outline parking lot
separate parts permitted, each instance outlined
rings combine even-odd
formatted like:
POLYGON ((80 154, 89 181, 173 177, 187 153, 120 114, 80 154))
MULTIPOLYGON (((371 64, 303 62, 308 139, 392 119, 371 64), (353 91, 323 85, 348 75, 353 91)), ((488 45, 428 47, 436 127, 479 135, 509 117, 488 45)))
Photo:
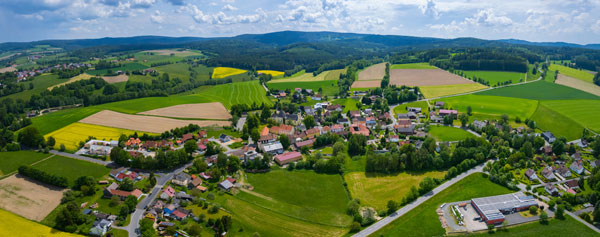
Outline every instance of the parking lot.
POLYGON ((450 232, 471 232, 483 230, 487 230, 487 225, 483 222, 473 219, 475 218, 479 218, 479 215, 469 201, 465 201, 461 202, 448 203, 442 209, 444 213, 444 217, 450 229, 450 232), (462 226, 460 226, 452 215, 451 207, 456 205, 463 216, 464 217, 462 226), (467 204, 462 207, 458 207, 461 204, 467 204))

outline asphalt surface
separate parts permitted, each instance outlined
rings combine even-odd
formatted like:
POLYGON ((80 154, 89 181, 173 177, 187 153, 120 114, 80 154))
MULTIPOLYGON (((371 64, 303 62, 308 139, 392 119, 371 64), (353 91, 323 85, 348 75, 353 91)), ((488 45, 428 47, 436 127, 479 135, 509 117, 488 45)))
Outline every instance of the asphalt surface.
POLYGON ((63 152, 58 151, 54 150, 51 150, 50 153, 57 155, 63 156, 75 159, 77 159, 94 163, 105 166, 110 166, 114 163, 101 160, 74 154, 63 152))

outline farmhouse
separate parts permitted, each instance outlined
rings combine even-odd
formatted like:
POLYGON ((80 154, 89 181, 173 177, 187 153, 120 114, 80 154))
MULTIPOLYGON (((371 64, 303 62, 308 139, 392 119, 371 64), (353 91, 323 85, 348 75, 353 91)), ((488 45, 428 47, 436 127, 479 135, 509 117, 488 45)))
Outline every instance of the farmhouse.
POLYGON ((280 165, 282 166, 283 165, 300 160, 302 157, 301 153, 297 152, 288 152, 288 153, 276 155, 274 158, 274 161, 280 165))
POLYGON ((524 194, 519 192, 515 193, 495 196, 471 199, 471 202, 477 212, 488 225, 493 224, 498 224, 504 222, 505 218, 504 214, 508 214, 530 209, 529 207, 538 205, 537 201, 531 196, 527 196, 524 194))

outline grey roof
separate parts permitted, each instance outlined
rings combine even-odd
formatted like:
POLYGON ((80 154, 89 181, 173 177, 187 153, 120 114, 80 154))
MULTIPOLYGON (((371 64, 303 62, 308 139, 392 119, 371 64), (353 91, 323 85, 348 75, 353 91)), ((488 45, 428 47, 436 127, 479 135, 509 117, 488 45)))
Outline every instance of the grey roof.
POLYGON ((220 186, 225 189, 230 189, 234 186, 233 185, 229 180, 226 180, 222 181, 220 184, 219 182, 219 186, 220 186))
POLYGON ((281 143, 277 142, 276 143, 265 145, 263 147, 264 151, 268 152, 271 151, 282 149, 283 149, 283 147, 281 143))
POLYGON ((183 173, 176 174, 174 177, 175 180, 185 181, 186 180, 191 179, 190 175, 187 174, 182 172, 183 173))
POLYGON ((495 196, 479 198, 472 199, 473 204, 477 206, 477 207, 486 218, 488 220, 502 219, 505 216, 501 212, 507 212, 517 208, 522 208, 537 205, 537 201, 531 196, 527 196, 520 192, 515 193, 495 196))

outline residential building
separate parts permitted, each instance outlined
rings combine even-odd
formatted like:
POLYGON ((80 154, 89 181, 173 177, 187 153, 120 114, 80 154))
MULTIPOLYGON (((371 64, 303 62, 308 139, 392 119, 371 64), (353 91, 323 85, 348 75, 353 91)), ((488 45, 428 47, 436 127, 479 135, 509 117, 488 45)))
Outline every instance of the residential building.
POLYGON ((234 186, 233 183, 232 184, 229 180, 225 180, 221 182, 218 185, 218 187, 226 191, 230 191, 233 186, 234 186))
POLYGON ((546 167, 542 169, 541 173, 543 177, 550 181, 551 180, 555 180, 556 178, 557 177, 553 174, 553 170, 551 166, 546 166, 546 167))
POLYGON ((535 171, 531 169, 527 169, 525 173, 525 176, 530 180, 534 180, 538 178, 535 171))
POLYGON ((541 134, 542 138, 543 138, 549 143, 553 143, 556 139, 554 135, 549 131, 547 131, 541 134))
POLYGON ((175 190, 170 186, 168 186, 168 187, 164 189, 162 193, 160 194, 160 198, 164 200, 169 200, 169 198, 173 198, 175 195, 175 190))
POLYGON ((187 186, 191 179, 190 175, 189 175, 185 173, 181 172, 181 173, 176 174, 170 182, 176 185, 183 186, 187 186))
POLYGON ((580 175, 585 171, 585 168, 583 166, 581 161, 574 161, 570 166, 570 170, 571 170, 576 173, 580 175))
POLYGON ((550 183, 546 183, 545 186, 545 191, 551 195, 554 196, 558 194, 558 191, 554 185, 550 183))
POLYGON ((572 176, 570 175, 572 175, 570 170, 563 164, 559 165, 559 166, 557 170, 557 173, 563 177, 567 178, 572 176))

